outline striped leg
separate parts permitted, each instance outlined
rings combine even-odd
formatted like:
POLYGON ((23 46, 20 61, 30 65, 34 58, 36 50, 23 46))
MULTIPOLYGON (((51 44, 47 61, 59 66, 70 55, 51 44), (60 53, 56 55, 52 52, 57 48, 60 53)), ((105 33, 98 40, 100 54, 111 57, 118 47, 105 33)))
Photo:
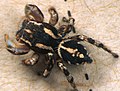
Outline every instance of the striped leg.
POLYGON ((64 36, 72 31, 73 31, 73 33, 77 32, 75 30, 74 23, 75 25, 75 20, 72 16, 70 11, 68 9, 68 19, 65 17, 62 18, 62 24, 59 28, 58 31, 61 36, 64 37, 64 36))
POLYGON ((78 36, 73 36, 66 39, 73 39, 79 41, 84 41, 89 42, 89 43, 94 45, 100 48, 101 48, 111 54, 112 54, 114 58, 118 58, 119 56, 119 55, 113 52, 109 49, 102 43, 99 41, 93 39, 84 35, 76 35, 78 36))
POLYGON ((70 11, 68 10, 69 22, 69 30, 73 31, 73 33, 76 33, 74 25, 75 24, 75 20, 72 16, 70 11))
POLYGON ((34 65, 38 62, 39 56, 38 54, 34 53, 31 58, 24 60, 22 60, 23 64, 24 64, 28 66, 33 66, 34 65))
POLYGON ((57 62, 58 67, 62 70, 68 81, 74 89, 75 90, 77 90, 74 80, 74 79, 65 66, 62 62, 57 62))
POLYGON ((44 76, 42 77, 47 77, 50 73, 54 65, 54 57, 53 53, 48 53, 48 57, 47 66, 42 75, 44 76))

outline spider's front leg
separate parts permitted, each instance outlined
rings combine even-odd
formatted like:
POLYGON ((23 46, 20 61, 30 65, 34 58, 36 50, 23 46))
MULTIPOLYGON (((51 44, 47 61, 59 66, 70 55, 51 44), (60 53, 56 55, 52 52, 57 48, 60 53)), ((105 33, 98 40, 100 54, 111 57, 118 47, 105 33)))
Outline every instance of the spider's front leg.
POLYGON ((76 84, 75 84, 73 76, 72 76, 65 66, 61 61, 58 61, 57 64, 58 67, 62 70, 68 81, 74 89, 74 90, 78 91, 76 87, 76 84))
POLYGON ((6 44, 6 49, 11 53, 15 55, 20 55, 28 53, 30 49, 28 48, 30 47, 25 46, 27 45, 21 44, 17 44, 10 40, 8 35, 6 34, 5 33, 4 37, 6 44))
POLYGON ((78 36, 74 36, 67 38, 69 39, 73 39, 79 41, 85 41, 98 47, 99 48, 101 48, 109 53, 113 55, 114 58, 118 58, 119 56, 119 55, 113 52, 109 49, 102 43, 99 41, 93 39, 87 36, 83 35, 76 35, 78 36))

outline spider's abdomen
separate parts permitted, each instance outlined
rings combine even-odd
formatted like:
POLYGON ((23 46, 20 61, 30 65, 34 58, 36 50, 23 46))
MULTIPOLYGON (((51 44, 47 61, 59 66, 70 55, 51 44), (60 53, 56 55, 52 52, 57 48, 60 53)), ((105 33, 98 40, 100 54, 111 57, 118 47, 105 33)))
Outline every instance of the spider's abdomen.
MULTIPOLYGON (((29 45, 31 49, 35 51, 44 53, 44 52, 53 50, 52 48, 56 47, 57 45, 58 47, 58 41, 57 43, 58 37, 58 33, 55 27, 51 26, 50 24, 46 23, 42 22, 44 23, 38 23, 33 21, 29 21, 31 22, 28 22, 23 30, 21 35, 19 36, 21 36, 20 40, 21 40, 25 43, 29 45)), ((19 35, 18 33, 17 35, 19 35)))
POLYGON ((77 64, 77 65, 85 62, 90 63, 92 62, 92 59, 89 57, 85 47, 76 41, 74 40, 64 40, 59 44, 58 49, 58 53, 61 58, 65 61, 71 64, 77 64))

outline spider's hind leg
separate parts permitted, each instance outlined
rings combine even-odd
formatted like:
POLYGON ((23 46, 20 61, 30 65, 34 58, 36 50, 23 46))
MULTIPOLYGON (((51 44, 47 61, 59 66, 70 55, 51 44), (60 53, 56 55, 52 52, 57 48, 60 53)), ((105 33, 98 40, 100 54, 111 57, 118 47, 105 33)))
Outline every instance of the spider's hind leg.
MULTIPOLYGON (((39 75, 42 75, 43 77, 47 77, 50 73, 54 65, 54 57, 53 53, 48 53, 47 55, 47 59, 43 61, 45 61, 45 68, 42 73, 40 72, 36 73, 39 75)), ((23 60, 22 59, 23 64, 24 64, 28 66, 32 66, 36 64, 39 60, 39 58, 40 54, 34 53, 31 58, 30 58, 23 60)))
POLYGON ((49 14, 50 14, 50 18, 49 23, 50 25, 55 26, 57 24, 58 20, 58 14, 55 8, 54 7, 50 7, 48 10, 49 14))
POLYGON ((28 66, 32 66, 36 64, 38 62, 39 56, 38 54, 34 53, 31 58, 30 58, 23 60, 22 59, 22 63, 28 66))
POLYGON ((6 49, 11 53, 15 55, 21 55, 26 54, 30 51, 29 47, 23 44, 16 43, 10 40, 8 35, 6 34, 5 33, 4 37, 6 45, 6 49))
POLYGON ((44 18, 44 16, 40 9, 35 5, 33 4, 27 4, 25 7, 25 14, 28 20, 30 20, 35 21, 40 23, 43 22, 44 18))

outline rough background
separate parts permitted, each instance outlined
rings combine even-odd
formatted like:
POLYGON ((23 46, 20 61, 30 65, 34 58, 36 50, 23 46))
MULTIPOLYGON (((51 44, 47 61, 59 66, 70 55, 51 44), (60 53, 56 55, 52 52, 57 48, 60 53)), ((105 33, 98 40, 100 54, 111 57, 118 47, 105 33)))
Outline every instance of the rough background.
MULTIPOLYGON (((32 69, 21 64, 21 60, 29 57, 30 53, 26 55, 22 56, 16 56, 9 53, 5 48, 4 39, 3 37, 5 33, 9 34, 12 40, 14 40, 15 36, 14 36, 20 22, 24 15, 24 6, 28 3, 36 4, 43 12, 45 16, 45 21, 49 21, 49 15, 47 11, 47 10, 50 6, 54 6, 57 10, 60 18, 63 16, 67 16, 67 10, 71 11, 73 16, 76 20, 75 26, 76 28, 77 34, 84 34, 92 37, 103 42, 105 44, 112 50, 120 55, 120 4, 120 0, 67 0, 67 3, 63 0, 2 0, 0 3, 0 91, 70 91, 71 87, 67 82, 66 79, 61 71, 55 66, 50 76, 46 79, 36 75, 37 68, 32 69)), ((101 49, 99 49, 91 45, 85 43, 88 49, 91 56, 95 61, 91 64, 90 65, 88 64, 84 66, 71 66, 66 64, 69 70, 74 77, 79 90, 84 91, 89 91, 90 88, 94 91, 120 91, 120 59, 115 59, 109 54, 101 49), (87 72, 90 78, 90 80, 86 81, 84 74, 87 72)))

